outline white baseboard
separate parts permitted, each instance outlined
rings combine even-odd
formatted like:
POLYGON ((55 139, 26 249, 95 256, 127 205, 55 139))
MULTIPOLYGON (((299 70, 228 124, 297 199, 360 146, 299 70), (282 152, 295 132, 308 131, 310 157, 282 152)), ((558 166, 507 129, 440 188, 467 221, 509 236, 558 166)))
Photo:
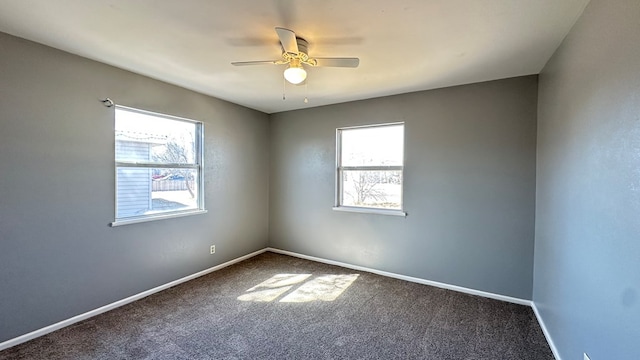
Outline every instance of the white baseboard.
POLYGON ((556 360, 561 360, 561 358, 558 351, 544 322, 535 304, 535 302, 532 302, 532 308, 535 315, 540 326, 547 341, 556 360))
POLYGON ((81 321, 133 302, 153 294, 177 285, 210 273, 268 251, 265 248, 207 269, 154 288, 142 292, 137 294, 101 307, 59 322, 0 343, 0 351, 39 337, 81 321))
POLYGON ((533 301, 482 291, 468 288, 439 282, 413 277, 393 273, 374 269, 326 259, 301 254, 270 247, 265 250, 277 253, 287 255, 304 259, 343 267, 355 270, 368 272, 384 276, 398 279, 421 284, 442 288, 459 292, 503 301, 522 305, 531 306, 533 301))

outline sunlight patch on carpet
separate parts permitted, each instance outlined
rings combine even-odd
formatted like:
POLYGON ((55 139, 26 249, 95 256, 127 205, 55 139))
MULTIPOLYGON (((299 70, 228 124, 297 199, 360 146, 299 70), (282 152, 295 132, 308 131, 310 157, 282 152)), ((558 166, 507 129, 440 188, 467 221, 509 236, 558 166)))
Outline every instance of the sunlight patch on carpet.
POLYGON ((253 292, 239 296, 238 300, 244 301, 263 302, 268 302, 273 301, 292 288, 292 286, 286 286, 281 288, 262 290, 253 292))
POLYGON ((330 275, 320 276, 312 280, 305 283, 293 292, 284 297, 280 302, 299 302, 322 301, 333 301, 338 297, 356 280, 359 275, 357 274, 351 274, 349 275, 330 275))
POLYGON ((263 282, 247 290, 247 292, 257 290, 263 288, 278 288, 286 286, 294 285, 300 283, 304 281, 308 278, 312 276, 312 274, 278 274, 263 282))
POLYGON ((270 302, 275 300, 291 290, 296 285, 302 283, 299 287, 282 298, 279 302, 290 303, 296 303, 316 301, 334 301, 358 278, 359 274, 335 275, 324 275, 318 276, 311 280, 305 281, 313 275, 311 274, 278 274, 247 290, 247 293, 236 298, 241 301, 264 302, 270 302))

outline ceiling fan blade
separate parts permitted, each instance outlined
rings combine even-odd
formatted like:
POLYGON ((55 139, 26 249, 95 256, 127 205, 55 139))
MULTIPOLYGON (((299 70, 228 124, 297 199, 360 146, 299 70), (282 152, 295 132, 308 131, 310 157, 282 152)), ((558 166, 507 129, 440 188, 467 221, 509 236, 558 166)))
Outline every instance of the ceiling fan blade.
POLYGON ((298 47, 295 33, 291 30, 283 28, 277 27, 275 29, 283 48, 285 52, 293 54, 297 54, 299 51, 298 47))
POLYGON ((359 63, 359 58, 315 58, 309 60, 315 60, 315 66, 324 67, 345 67, 354 68, 358 67, 359 63))
POLYGON ((239 66, 256 65, 264 65, 271 64, 276 65, 284 63, 280 60, 271 60, 267 61, 254 61, 234 62, 230 63, 235 66, 239 66))

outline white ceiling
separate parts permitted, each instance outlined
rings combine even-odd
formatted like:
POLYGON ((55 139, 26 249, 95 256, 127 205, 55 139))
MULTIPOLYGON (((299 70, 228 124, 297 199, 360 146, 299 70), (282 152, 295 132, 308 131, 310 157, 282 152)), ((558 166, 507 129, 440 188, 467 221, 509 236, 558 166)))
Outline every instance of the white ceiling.
POLYGON ((496 79, 539 73, 586 6, 587 0, 225 0, 1 0, 0 5, 0 31, 31 40, 268 113, 496 79), (231 61, 267 60, 279 59, 281 52, 275 29, 276 25, 288 28, 309 41, 309 54, 318 57, 360 57, 359 68, 313 68, 308 70, 307 86, 286 85, 286 100, 282 99, 284 65, 233 67, 231 61), (310 99, 308 105, 303 102, 305 95, 310 99))

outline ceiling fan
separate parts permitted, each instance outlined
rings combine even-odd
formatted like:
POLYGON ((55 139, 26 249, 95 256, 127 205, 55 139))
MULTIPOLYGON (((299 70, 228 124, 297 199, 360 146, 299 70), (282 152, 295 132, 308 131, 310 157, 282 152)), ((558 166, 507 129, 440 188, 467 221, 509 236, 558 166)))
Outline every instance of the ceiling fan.
POLYGON ((282 48, 282 59, 275 60, 261 61, 232 62, 231 64, 235 66, 258 65, 272 64, 277 65, 288 65, 284 72, 284 78, 292 84, 300 84, 306 79, 307 75, 303 65, 318 67, 345 67, 354 68, 359 66, 359 58, 311 58, 308 54, 308 42, 303 38, 296 36, 294 31, 280 27, 276 27, 275 29, 280 41, 282 48))

